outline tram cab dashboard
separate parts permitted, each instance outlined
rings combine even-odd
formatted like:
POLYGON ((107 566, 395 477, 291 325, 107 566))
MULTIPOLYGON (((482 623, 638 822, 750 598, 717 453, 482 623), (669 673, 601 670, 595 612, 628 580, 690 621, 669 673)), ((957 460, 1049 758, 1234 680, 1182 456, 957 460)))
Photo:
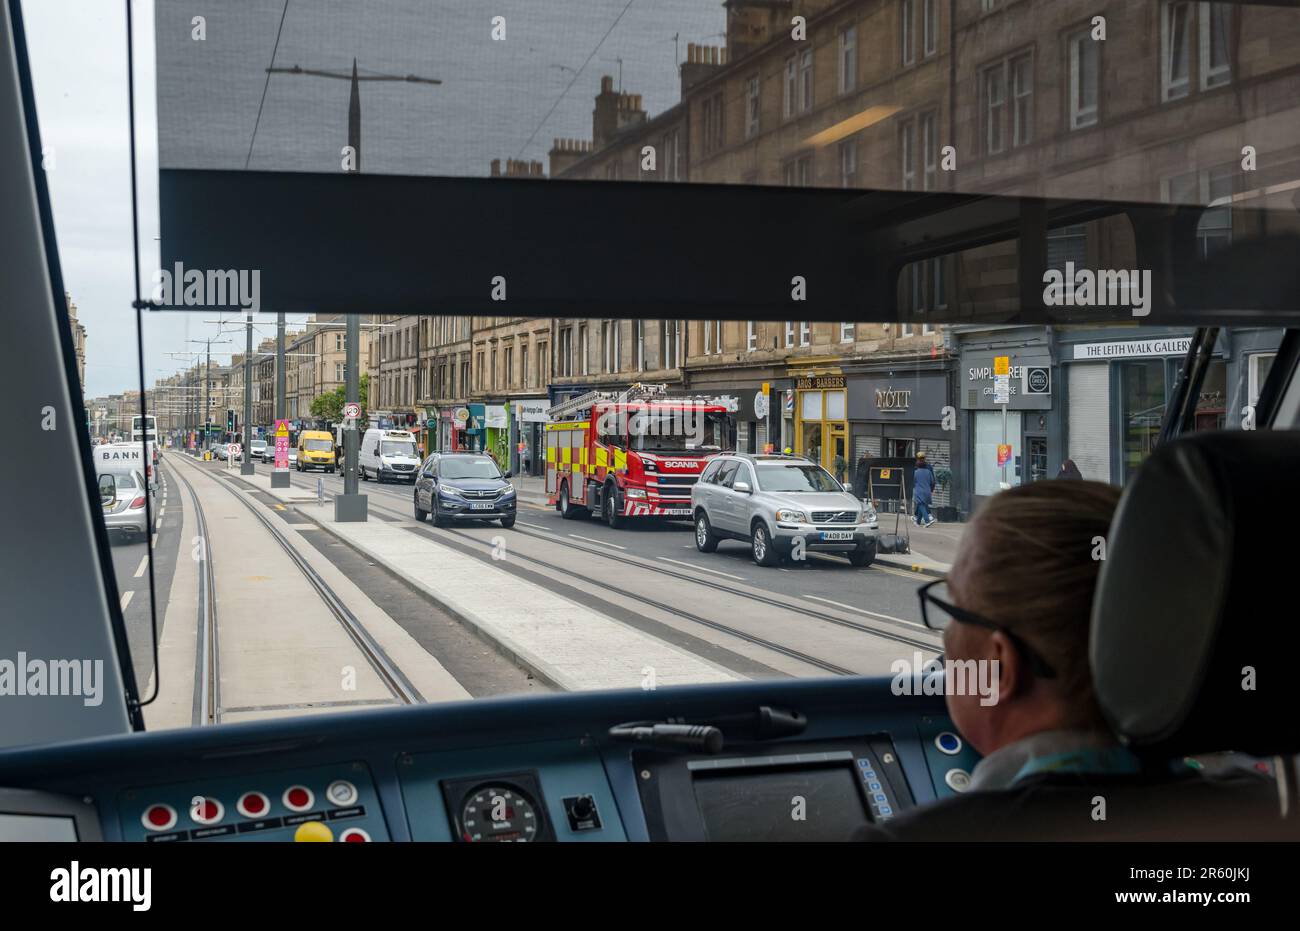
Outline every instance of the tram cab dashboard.
POLYGON ((860 828, 964 789, 976 757, 951 728, 940 699, 897 699, 884 680, 754 682, 719 690, 701 686, 650 692, 610 692, 495 699, 129 735, 0 753, 0 839, 31 837, 156 843, 268 841, 462 841, 847 840, 860 828), (689 721, 722 745, 688 746, 648 738, 655 722, 689 721))

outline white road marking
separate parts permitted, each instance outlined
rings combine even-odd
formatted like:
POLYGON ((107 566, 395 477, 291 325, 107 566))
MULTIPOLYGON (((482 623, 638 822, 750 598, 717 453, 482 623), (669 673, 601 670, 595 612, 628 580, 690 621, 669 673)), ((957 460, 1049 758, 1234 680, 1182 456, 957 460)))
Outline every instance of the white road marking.
POLYGON ((602 546, 606 546, 620 550, 626 550, 627 547, 605 542, 595 539, 582 536, 575 534, 569 534, 569 537, 602 546))
POLYGON ((741 581, 747 581, 744 577, 707 568, 662 556, 656 558, 698 571, 705 572, 741 581))
POLYGON ((545 526, 523 521, 518 521, 518 524, 551 533, 550 529, 545 526))
POLYGON ((924 624, 920 622, 898 618, 893 616, 852 606, 807 593, 804 597, 826 603, 840 608, 876 618, 893 621, 924 628, 924 624))
POLYGON ((120 608, 123 612, 132 599, 134 592, 133 590, 128 590, 121 595, 120 608))
POLYGON ((147 568, 148 562, 148 554, 144 554, 138 567, 134 574, 134 578, 138 578, 142 577, 147 568))
POLYGON ((155 533, 152 538, 151 544, 151 548, 156 548, 158 540, 158 535, 155 533))

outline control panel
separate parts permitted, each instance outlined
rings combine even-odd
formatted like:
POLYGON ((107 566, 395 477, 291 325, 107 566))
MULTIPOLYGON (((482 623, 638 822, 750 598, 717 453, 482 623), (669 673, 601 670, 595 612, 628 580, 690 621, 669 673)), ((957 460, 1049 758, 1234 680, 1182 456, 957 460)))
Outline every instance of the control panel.
POLYGON ((972 771, 981 756, 963 740, 949 718, 942 715, 922 716, 918 723, 919 735, 936 799, 946 798, 969 790, 972 771))
POLYGON ((588 741, 575 739, 466 751, 407 754, 399 758, 398 770, 412 838, 417 841, 506 842, 557 841, 622 841, 627 839, 600 755, 588 741), (526 769, 517 768, 520 760, 530 764, 526 769))
POLYGON ((120 792, 118 808, 123 839, 153 843, 184 841, 335 841, 352 843, 389 840, 384 818, 368 767, 361 761, 286 771, 155 786, 131 787, 120 792))

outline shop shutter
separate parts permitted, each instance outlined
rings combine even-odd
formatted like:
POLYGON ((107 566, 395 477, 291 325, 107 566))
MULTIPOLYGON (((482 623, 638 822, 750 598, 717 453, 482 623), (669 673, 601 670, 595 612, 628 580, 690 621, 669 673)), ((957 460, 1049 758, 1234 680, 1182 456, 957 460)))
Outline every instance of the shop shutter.
MULTIPOLYGON (((1066 448, 1063 457, 1072 459, 1085 479, 1107 482, 1111 481, 1110 434, 1109 363, 1073 364, 1069 366, 1069 404, 1066 448)), ((1049 463, 1049 475, 1055 475, 1060 463, 1049 463)))
MULTIPOLYGON (((927 460, 937 473, 945 469, 951 471, 950 441, 918 438, 917 442, 918 452, 922 451, 926 453, 927 460)), ((937 506, 946 506, 950 505, 951 478, 949 483, 941 486, 937 485, 932 496, 932 505, 937 506)))
POLYGON ((767 441, 767 424, 765 420, 757 422, 755 434, 755 452, 760 453, 764 452, 767 441))
POLYGON ((882 438, 877 435, 859 435, 854 437, 854 462, 865 454, 875 458, 881 456, 882 444, 882 438))

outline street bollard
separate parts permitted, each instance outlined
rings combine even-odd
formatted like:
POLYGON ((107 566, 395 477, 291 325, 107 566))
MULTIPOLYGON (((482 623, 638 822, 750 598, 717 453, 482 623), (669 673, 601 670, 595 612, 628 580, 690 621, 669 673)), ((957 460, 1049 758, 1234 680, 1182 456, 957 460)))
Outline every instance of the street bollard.
POLYGON ((324 497, 323 478, 318 476, 317 487, 318 506, 323 507, 324 505, 324 497))

